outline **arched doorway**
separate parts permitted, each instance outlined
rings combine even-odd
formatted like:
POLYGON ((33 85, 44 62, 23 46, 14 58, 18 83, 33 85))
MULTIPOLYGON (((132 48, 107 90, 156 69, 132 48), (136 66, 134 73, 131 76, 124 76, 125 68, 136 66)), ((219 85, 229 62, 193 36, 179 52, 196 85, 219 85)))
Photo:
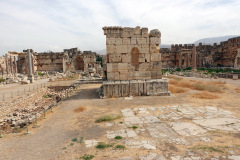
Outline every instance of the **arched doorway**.
POLYGON ((134 67, 135 67, 135 71, 137 71, 139 68, 139 49, 135 47, 133 49, 132 47, 131 54, 131 62, 134 67))

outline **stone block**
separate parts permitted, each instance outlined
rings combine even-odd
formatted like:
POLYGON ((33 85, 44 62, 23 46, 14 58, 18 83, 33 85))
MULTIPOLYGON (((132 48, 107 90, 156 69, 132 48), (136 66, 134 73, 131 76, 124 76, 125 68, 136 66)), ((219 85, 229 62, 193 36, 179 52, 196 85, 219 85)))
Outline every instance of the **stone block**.
POLYGON ((140 52, 141 53, 149 53, 149 45, 141 45, 140 52))
POLYGON ((107 45, 107 53, 115 53, 116 51, 115 45, 107 45))
POLYGON ((156 62, 161 61, 161 54, 159 53, 151 53, 151 62, 156 62))
POLYGON ((118 45, 122 45, 123 43, 123 42, 122 38, 115 38, 116 43, 115 41, 116 47, 118 45))
POLYGON ((110 54, 109 57, 109 62, 112 63, 121 63, 122 59, 121 54, 110 54))
POLYGON ((128 49, 128 46, 126 45, 117 45, 116 48, 116 53, 127 53, 128 49))
POLYGON ((133 36, 134 34, 133 28, 128 27, 124 27, 121 35, 122 38, 128 38, 133 36))
POLYGON ((150 45, 150 46, 149 50, 150 48, 149 52, 152 53, 159 53, 160 47, 156 45, 150 45))
POLYGON ((122 56, 122 63, 130 63, 131 61, 131 57, 129 53, 123 53, 121 54, 122 56))
POLYGON ((112 68, 113 63, 107 63, 107 70, 108 72, 112 72, 113 70, 113 66, 112 68))
POLYGON ((150 44, 153 45, 160 45, 160 38, 156 37, 150 37, 150 44))
POLYGON ((121 71, 127 71, 128 69, 128 63, 118 63, 118 70, 121 71))
POLYGON ((113 80, 114 78, 114 72, 107 72, 107 79, 109 80, 113 80))
POLYGON ((131 43, 131 39, 129 38, 122 38, 122 44, 125 45, 130 45, 131 43))
POLYGON ((126 71, 120 71, 120 79, 118 80, 129 80, 128 76, 128 72, 126 71))
POLYGON ((145 55, 145 62, 150 62, 151 58, 150 60, 150 55, 151 54, 147 53, 145 55))
POLYGON ((106 45, 115 45, 116 41, 115 42, 115 38, 107 38, 106 41, 106 45))
POLYGON ((152 67, 151 68, 151 63, 140 63, 139 66, 139 71, 151 71, 152 67))
POLYGON ((140 56, 139 59, 139 63, 144 63, 145 61, 145 57, 141 58, 140 56))
POLYGON ((118 72, 114 72, 114 80, 119 80, 120 78, 120 73, 118 72))
POLYGON ((137 38, 132 37, 131 40, 131 45, 136 45, 137 43, 137 38))
POLYGON ((139 26, 138 26, 134 28, 134 35, 141 35, 141 30, 139 26))
POLYGON ((142 28, 142 37, 143 37, 147 38, 148 36, 148 28, 142 28))
POLYGON ((146 38, 137 38, 137 44, 139 45, 141 45, 144 44, 142 45, 147 44, 146 38))

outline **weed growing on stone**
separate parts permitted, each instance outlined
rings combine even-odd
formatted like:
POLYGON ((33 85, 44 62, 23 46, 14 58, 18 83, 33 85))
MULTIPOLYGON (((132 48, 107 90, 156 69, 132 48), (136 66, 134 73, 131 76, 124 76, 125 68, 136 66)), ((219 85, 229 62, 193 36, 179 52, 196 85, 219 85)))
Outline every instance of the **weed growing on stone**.
POLYGON ((70 146, 73 146, 74 144, 75 143, 71 143, 70 146))
POLYGON ((102 116, 96 119, 95 122, 98 123, 102 122, 111 121, 121 118, 121 116, 119 115, 114 116, 110 115, 106 115, 102 116))
POLYGON ((129 128, 135 129, 134 130, 138 128, 137 126, 133 126, 129 128))
POLYGON ((99 142, 97 146, 95 147, 98 149, 105 149, 111 147, 115 146, 113 145, 115 144, 106 144, 103 142, 99 142))
POLYGON ((123 124, 123 122, 121 121, 118 123, 123 124))
POLYGON ((114 138, 118 140, 124 138, 121 136, 115 136, 116 137, 114 138))
POLYGON ((68 148, 66 147, 61 148, 64 150, 68 148))
POLYGON ((90 160, 94 158, 94 155, 83 154, 85 155, 79 158, 85 160, 90 160))
POLYGON ((123 149, 123 150, 127 148, 123 145, 117 145, 116 144, 115 149, 123 149))
POLYGON ((79 143, 81 143, 82 145, 83 141, 83 137, 81 137, 79 141, 79 143))

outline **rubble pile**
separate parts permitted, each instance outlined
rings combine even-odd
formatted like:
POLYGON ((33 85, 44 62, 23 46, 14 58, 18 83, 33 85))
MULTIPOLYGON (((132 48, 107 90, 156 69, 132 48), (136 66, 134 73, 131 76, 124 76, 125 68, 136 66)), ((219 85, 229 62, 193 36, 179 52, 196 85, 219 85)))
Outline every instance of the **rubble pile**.
POLYGON ((51 88, 42 88, 33 92, 29 94, 25 97, 17 98, 19 99, 14 99, 8 102, 1 102, 0 105, 0 130, 2 130, 7 133, 9 133, 13 132, 17 128, 22 128, 28 124, 32 123, 38 118, 46 111, 50 109, 62 100, 68 97, 70 93, 74 90, 74 87, 69 87, 67 88, 62 88, 62 90, 51 88))

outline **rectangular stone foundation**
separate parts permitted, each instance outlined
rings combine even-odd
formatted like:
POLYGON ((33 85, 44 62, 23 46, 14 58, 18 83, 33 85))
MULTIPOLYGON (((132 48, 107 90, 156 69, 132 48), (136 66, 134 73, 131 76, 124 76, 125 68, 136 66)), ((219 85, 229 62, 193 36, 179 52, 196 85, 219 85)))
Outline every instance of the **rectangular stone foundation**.
POLYGON ((149 80, 137 80, 117 81, 104 81, 103 84, 103 98, 116 98, 120 97, 137 96, 168 96, 171 94, 168 90, 168 83, 166 79, 153 79, 149 80))

